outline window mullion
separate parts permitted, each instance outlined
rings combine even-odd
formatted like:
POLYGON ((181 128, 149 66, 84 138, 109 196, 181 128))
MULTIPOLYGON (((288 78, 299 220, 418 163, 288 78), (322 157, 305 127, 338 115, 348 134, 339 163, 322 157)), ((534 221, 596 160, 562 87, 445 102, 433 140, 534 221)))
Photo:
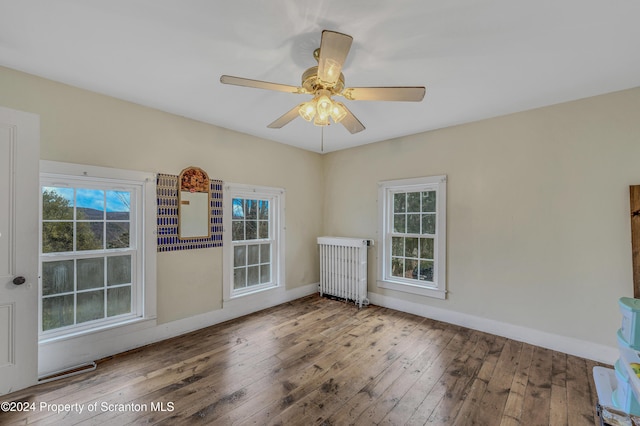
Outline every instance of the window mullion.
POLYGON ((74 325, 78 324, 77 319, 77 296, 78 292, 77 277, 77 260, 75 257, 73 260, 74 267, 73 270, 74 271, 73 275, 73 282, 74 280, 73 286, 74 290, 73 293, 74 303, 73 301, 74 318, 73 325, 74 325))
MULTIPOLYGON (((103 292, 103 305, 104 307, 103 318, 107 318, 107 306, 108 302, 107 293, 107 285, 108 271, 107 264, 108 266, 107 258, 106 254, 103 259, 103 271, 104 269, 102 286, 103 292)), ((132 275, 132 281, 133 279, 133 273, 132 275)))

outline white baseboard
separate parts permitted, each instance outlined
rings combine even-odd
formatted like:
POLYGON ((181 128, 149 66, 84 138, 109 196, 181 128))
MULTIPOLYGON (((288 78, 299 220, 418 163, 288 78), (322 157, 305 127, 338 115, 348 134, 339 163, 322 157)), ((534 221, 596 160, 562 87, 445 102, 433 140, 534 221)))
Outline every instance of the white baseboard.
POLYGON ((371 304, 405 312, 424 317, 445 322, 527 343, 553 350, 611 365, 619 358, 619 349, 587 341, 545 332, 538 330, 480 317, 402 300, 391 297, 369 292, 368 296, 371 304))
MULTIPOLYGON (((229 301, 224 304, 225 308, 162 324, 132 327, 130 332, 123 335, 112 331, 39 345, 39 377, 52 373, 180 335, 239 317, 316 293, 318 289, 318 282, 289 290, 270 293, 266 292, 257 297, 229 301)), ((607 364, 613 365, 619 356, 618 348, 603 345, 502 322, 398 299, 370 292, 368 296, 371 304, 385 307, 501 336, 607 364)))
POLYGON ((318 292, 318 283, 313 283, 289 290, 267 291, 235 300, 225 302, 223 309, 216 310, 163 324, 156 325, 153 321, 149 321, 147 325, 139 324, 129 328, 127 333, 115 332, 113 329, 68 339, 39 344, 39 357, 38 373, 39 377, 87 363, 106 357, 170 338, 236 318, 312 294, 318 292))

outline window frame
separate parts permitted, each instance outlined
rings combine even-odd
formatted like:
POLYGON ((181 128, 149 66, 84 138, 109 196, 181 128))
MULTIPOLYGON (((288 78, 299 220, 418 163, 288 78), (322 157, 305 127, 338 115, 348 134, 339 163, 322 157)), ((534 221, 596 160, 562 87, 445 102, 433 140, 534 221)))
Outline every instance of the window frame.
POLYGON ((244 184, 226 183, 224 187, 223 206, 223 301, 227 302, 232 300, 266 291, 285 288, 285 277, 284 270, 285 258, 284 254, 285 218, 285 192, 283 188, 250 185, 244 184), (269 241, 271 245, 271 282, 267 284, 259 284, 241 289, 234 289, 234 247, 244 244, 249 245, 248 241, 262 243, 269 241), (269 200, 269 228, 272 234, 266 239, 244 240, 237 243, 233 241, 232 236, 233 198, 269 200))
MULTIPOLYGON (((39 223, 39 277, 38 300, 39 343, 45 343, 68 339, 144 321, 156 320, 156 218, 156 175, 151 173, 42 160, 40 164, 39 223), (42 320, 43 289, 42 274, 43 261, 91 258, 100 257, 104 258, 124 253, 132 254, 132 313, 100 319, 44 331, 42 320), (122 249, 109 249, 51 253, 42 253, 42 236, 43 220, 42 187, 57 187, 131 190, 133 208, 130 217, 131 248, 122 249)), ((73 293, 77 295, 78 289, 74 287, 73 293)))
POLYGON ((446 299, 446 187, 447 179, 446 174, 426 177, 384 181, 378 183, 379 232, 380 244, 378 260, 378 276, 377 283, 378 287, 388 289, 441 299, 446 299), (433 235, 434 241, 434 264, 433 283, 416 279, 395 277, 391 275, 392 236, 404 233, 393 232, 393 204, 394 193, 436 191, 436 231, 433 235))

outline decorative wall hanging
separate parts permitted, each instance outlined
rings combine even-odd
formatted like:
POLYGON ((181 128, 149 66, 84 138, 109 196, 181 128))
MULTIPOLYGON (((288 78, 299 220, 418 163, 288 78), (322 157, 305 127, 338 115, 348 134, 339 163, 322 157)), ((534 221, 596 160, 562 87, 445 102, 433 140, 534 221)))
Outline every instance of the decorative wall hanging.
POLYGON ((222 233, 223 229, 222 216, 222 191, 223 181, 209 179, 209 237, 180 238, 179 231, 179 176, 167 174, 157 173, 157 252, 218 247, 222 246, 222 233))
POLYGON ((203 170, 197 167, 190 167, 185 169, 180 173, 178 181, 180 187, 178 193, 178 231, 180 239, 201 238, 209 238, 211 233, 210 222, 209 218, 211 213, 210 200, 210 180, 207 173, 203 170))

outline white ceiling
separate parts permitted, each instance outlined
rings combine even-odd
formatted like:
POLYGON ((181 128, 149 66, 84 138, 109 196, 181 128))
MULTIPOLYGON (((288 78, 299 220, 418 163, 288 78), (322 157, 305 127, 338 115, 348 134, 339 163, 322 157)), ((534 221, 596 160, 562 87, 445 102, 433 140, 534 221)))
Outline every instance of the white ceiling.
POLYGON ((299 118, 281 129, 267 129, 269 123, 310 96, 223 85, 218 78, 224 74, 299 86, 302 71, 316 64, 311 54, 318 45, 323 28, 353 35, 354 41, 343 71, 347 86, 425 85, 428 91, 422 103, 343 101, 367 129, 353 136, 338 124, 324 128, 324 151, 327 152, 604 93, 640 86, 640 0, 544 0, 532 1, 496 0, 315 0, 232 0, 0 0, 0 65, 230 129, 314 151, 321 150, 321 129, 299 118))

